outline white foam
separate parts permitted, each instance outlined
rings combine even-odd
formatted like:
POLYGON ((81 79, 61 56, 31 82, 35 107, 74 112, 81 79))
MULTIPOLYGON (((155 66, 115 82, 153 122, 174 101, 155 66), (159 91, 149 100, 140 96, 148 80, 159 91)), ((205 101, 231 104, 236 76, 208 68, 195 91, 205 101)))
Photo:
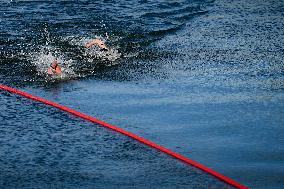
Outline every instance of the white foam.
MULTIPOLYGON (((46 44, 42 46, 40 46, 38 51, 30 54, 30 60, 32 64, 36 67, 37 74, 44 77, 48 79, 70 79, 78 77, 81 77, 81 75, 76 74, 74 69, 81 69, 77 66, 83 64, 81 63, 79 64, 74 60, 72 58, 68 57, 57 48, 51 45, 51 40, 49 34, 47 30, 45 30, 44 33, 47 39, 46 44), (58 75, 51 76, 46 73, 50 65, 55 59, 57 59, 62 70, 62 74, 58 75)), ((121 57, 121 53, 118 52, 118 47, 109 47, 109 51, 101 51, 98 47, 94 47, 90 48, 83 48, 82 57, 85 62, 92 63, 96 64, 98 61, 104 61, 106 66, 111 66, 117 64, 116 60, 121 57)), ((69 36, 61 38, 61 40, 66 42, 74 46, 82 47, 89 41, 93 38, 82 37, 78 36, 69 36)), ((100 36, 95 36, 93 37, 98 38, 105 42, 108 40, 100 36)))
POLYGON ((62 74, 56 76, 52 76, 53 77, 51 78, 60 79, 68 79, 76 77, 78 77, 75 73, 72 68, 72 66, 74 62, 72 59, 68 59, 63 56, 60 52, 54 50, 53 47, 49 46, 45 46, 41 47, 40 51, 32 54, 31 59, 32 64, 36 66, 37 74, 41 76, 47 77, 51 77, 51 76, 46 73, 51 63, 56 59, 58 60, 60 67, 61 65, 62 74))

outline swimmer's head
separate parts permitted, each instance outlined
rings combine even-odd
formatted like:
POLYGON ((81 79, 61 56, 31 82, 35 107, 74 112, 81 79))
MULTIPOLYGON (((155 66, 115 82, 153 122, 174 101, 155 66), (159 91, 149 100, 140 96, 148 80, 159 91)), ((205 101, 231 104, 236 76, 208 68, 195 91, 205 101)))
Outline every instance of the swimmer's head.
POLYGON ((50 75, 54 75, 54 74, 58 75, 61 74, 61 67, 59 65, 57 60, 55 59, 50 65, 50 66, 47 71, 48 74, 50 75))
POLYGON ((50 68, 51 66, 54 70, 58 65, 58 62, 56 58, 50 65, 50 68))

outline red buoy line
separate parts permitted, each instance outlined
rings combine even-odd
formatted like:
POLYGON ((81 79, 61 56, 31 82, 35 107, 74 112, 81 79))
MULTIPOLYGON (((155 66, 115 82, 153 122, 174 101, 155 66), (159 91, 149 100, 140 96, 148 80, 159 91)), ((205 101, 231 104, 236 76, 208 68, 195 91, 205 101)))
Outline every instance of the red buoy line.
POLYGON ((0 84, 0 89, 28 98, 33 100, 38 101, 51 106, 72 114, 83 119, 99 124, 105 127, 125 135, 142 143, 165 153, 173 157, 193 166, 210 174, 214 176, 224 182, 234 187, 241 189, 247 189, 249 188, 245 186, 209 168, 201 164, 182 155, 168 149, 153 142, 135 134, 125 130, 118 127, 105 122, 88 115, 59 104, 43 98, 35 96, 26 92, 21 91, 2 84, 0 84))

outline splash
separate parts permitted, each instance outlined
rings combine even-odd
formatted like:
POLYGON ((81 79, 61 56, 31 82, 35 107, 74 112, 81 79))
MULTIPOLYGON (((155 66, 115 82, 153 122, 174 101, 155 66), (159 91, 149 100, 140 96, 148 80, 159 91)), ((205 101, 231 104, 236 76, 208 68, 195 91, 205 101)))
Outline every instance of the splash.
MULTIPOLYGON (((119 62, 115 60, 117 60, 121 57, 121 53, 118 52, 118 47, 114 47, 108 46, 109 51, 105 52, 100 50, 98 47, 84 48, 84 45, 93 38, 76 36, 72 36, 62 37, 55 40, 57 40, 71 48, 67 52, 63 45, 57 47, 50 36, 48 31, 45 26, 43 33, 46 42, 43 46, 39 47, 36 52, 32 53, 31 58, 31 62, 36 68, 37 74, 44 77, 49 80, 50 75, 46 74, 51 62, 55 59, 58 60, 62 70, 62 74, 55 76, 50 77, 53 79, 70 79, 78 77, 83 77, 91 74, 93 75, 95 71, 90 69, 87 74, 85 69, 86 65, 90 68, 90 66, 91 64, 94 70, 97 64, 102 64, 105 66, 111 66, 116 64, 119 62), (73 51, 73 54, 69 53, 73 51), (66 52, 62 52, 65 50, 66 52), (79 74, 75 72, 81 73, 79 74), (89 73, 90 70, 92 71, 89 73)), ((106 34, 106 38, 99 36, 94 35, 94 38, 101 39, 106 44, 110 37, 106 34)))
POLYGON ((56 50, 51 46, 42 46, 39 52, 36 52, 32 54, 31 59, 32 64, 36 66, 37 74, 46 78, 47 79, 64 79, 62 80, 78 77, 75 73, 73 69, 73 67, 74 61, 65 57, 61 53, 56 50), (50 65, 56 58, 61 66, 62 74, 54 76, 47 75, 47 71, 50 65))
MULTIPOLYGON (((95 71, 90 68, 87 74, 84 68, 85 64, 92 65, 95 70, 95 65, 99 64, 103 64, 105 66, 112 66, 117 64, 119 62, 117 61, 121 56, 121 52, 120 54, 117 47, 109 47, 109 51, 105 52, 100 50, 99 48, 95 46, 90 48, 84 48, 85 44, 93 38, 89 38, 74 36, 70 36, 59 39, 63 42, 65 42, 71 46, 75 49, 80 49, 80 51, 76 51, 77 57, 80 57, 80 60, 77 60, 76 57, 69 56, 68 52, 63 53, 60 47, 51 46, 52 42, 46 29, 44 32, 47 39, 45 45, 41 46, 37 52, 32 53, 31 58, 31 62, 36 68, 37 74, 44 77, 47 80, 53 79, 60 80, 71 79, 73 78, 84 77, 88 75, 94 75, 95 71), (56 58, 58 60, 62 70, 62 74, 51 77, 51 76, 46 73, 50 65, 56 58), (80 73, 80 74, 76 73, 76 69, 80 73)), ((107 43, 107 39, 100 36, 94 36, 94 38, 98 38, 107 43)))
MULTIPOLYGON (((104 62, 104 65, 109 66, 114 65, 118 63, 117 60, 121 57, 121 53, 118 50, 119 47, 115 47, 109 46, 108 45, 109 51, 101 51, 99 47, 94 46, 90 48, 83 48, 82 54, 82 58, 88 62, 89 63, 95 63, 104 62)), ((95 34, 94 38, 84 37, 73 36, 69 36, 63 39, 63 40, 68 42, 71 45, 80 47, 84 47, 85 44, 89 41, 95 38, 97 38, 101 40, 105 43, 107 44, 109 40, 109 36, 106 34, 107 37, 105 38, 101 36, 96 36, 95 34)))

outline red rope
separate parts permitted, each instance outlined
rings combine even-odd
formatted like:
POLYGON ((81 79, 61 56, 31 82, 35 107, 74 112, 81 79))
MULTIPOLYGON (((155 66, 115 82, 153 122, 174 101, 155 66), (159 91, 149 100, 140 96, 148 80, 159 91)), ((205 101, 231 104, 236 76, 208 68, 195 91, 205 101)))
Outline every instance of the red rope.
POLYGON ((188 158, 168 149, 153 142, 137 135, 110 124, 90 116, 77 111, 67 107, 48 100, 43 98, 38 97, 22 91, 0 84, 0 89, 8 91, 12 93, 17 94, 30 99, 41 102, 45 104, 49 105, 70 113, 81 118, 101 125, 108 128, 125 135, 134 139, 151 147, 159 150, 184 162, 200 169, 212 175, 226 183, 237 188, 242 189, 247 189, 249 188, 245 186, 219 173, 195 161, 188 158))

